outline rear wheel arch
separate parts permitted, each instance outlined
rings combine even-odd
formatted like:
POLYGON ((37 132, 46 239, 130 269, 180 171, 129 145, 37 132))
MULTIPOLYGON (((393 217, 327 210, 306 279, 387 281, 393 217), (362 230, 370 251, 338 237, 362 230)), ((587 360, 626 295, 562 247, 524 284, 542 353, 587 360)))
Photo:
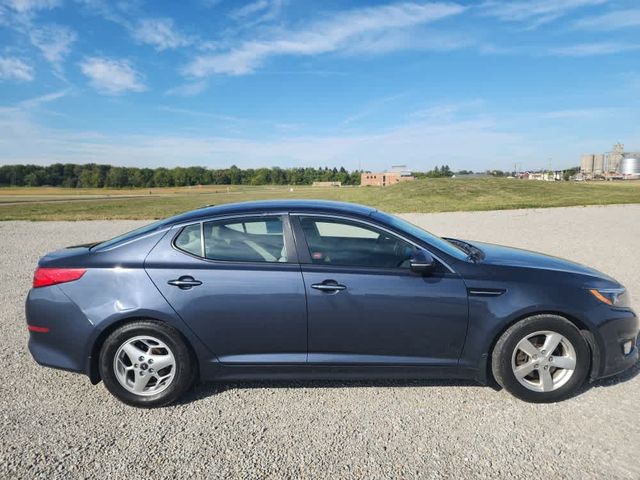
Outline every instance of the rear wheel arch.
MULTIPOLYGON (((148 316, 134 316, 120 319, 111 323, 100 332, 94 341, 87 360, 87 373, 91 382, 95 385, 101 381, 98 364, 101 350, 107 338, 116 330, 128 324, 140 321, 148 321, 153 322, 167 326, 175 331, 181 338, 189 350, 192 357, 195 368, 199 368, 199 364, 197 355, 190 339, 178 328, 169 322, 148 316)), ((196 378, 199 378, 200 371, 196 371, 196 378)))

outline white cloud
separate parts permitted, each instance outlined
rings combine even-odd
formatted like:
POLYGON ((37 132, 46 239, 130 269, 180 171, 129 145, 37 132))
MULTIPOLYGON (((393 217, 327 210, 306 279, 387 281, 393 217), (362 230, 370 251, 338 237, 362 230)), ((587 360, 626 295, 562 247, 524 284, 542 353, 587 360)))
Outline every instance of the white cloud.
POLYGON ((166 91, 164 95, 172 95, 185 97, 189 97, 198 95, 204 91, 207 87, 207 82, 203 80, 204 81, 200 81, 188 83, 171 88, 166 91))
POLYGON ((126 29, 132 37, 137 42, 155 47, 159 51, 174 49, 191 45, 197 41, 197 37, 186 35, 178 30, 172 18, 165 17, 151 18, 140 18, 139 2, 112 2, 108 0, 77 0, 89 14, 97 15, 126 29))
POLYGON ((395 29, 361 37, 344 48, 343 52, 348 55, 378 55, 403 50, 426 51, 445 52, 469 47, 482 48, 482 44, 470 36, 468 32, 461 33, 457 32, 442 32, 424 30, 417 32, 412 28, 405 29, 395 29))
POLYGON ((282 11, 285 0, 256 0, 234 10, 230 12, 229 16, 233 19, 241 23, 241 28, 250 28, 262 23, 276 19, 282 11))
POLYGON ((223 0, 200 0, 199 3, 203 6, 209 8, 215 7, 216 6, 221 3, 222 3, 223 0))
POLYGON ((76 33, 65 26, 57 25, 48 25, 41 28, 35 28, 29 32, 30 39, 33 45, 39 49, 47 60, 56 66, 60 65, 64 59, 70 52, 72 43, 76 41, 77 37, 76 33))
POLYGON ((640 9, 628 9, 626 10, 619 10, 610 12, 600 15, 583 18, 574 22, 574 27, 584 29, 590 29, 595 31, 610 30, 616 30, 624 28, 640 26, 640 9))
POLYGON ((129 18, 133 17, 135 13, 133 10, 138 6, 138 2, 123 2, 121 1, 115 2, 108 0, 76 0, 76 2, 82 6, 85 11, 91 14, 100 16, 106 20, 110 21, 123 26, 129 29, 131 28, 131 22, 129 18))
POLYGON ((376 114, 384 107, 388 104, 393 103, 397 100, 407 96, 406 92, 398 94, 380 98, 370 102, 358 111, 345 118, 341 123, 343 125, 355 124, 366 118, 376 114))
POLYGON ((0 57, 0 80, 32 81, 34 77, 34 72, 32 66, 17 58, 13 57, 0 57))
POLYGON ((271 2, 267 0, 258 0, 244 5, 234 10, 229 15, 234 18, 243 18, 265 10, 271 5, 271 2))
POLYGON ((141 76, 126 60, 120 60, 97 57, 87 57, 80 65, 82 71, 90 80, 91 85, 99 91, 106 94, 115 95, 128 91, 140 92, 146 89, 141 76))
POLYGON ((20 107, 25 108, 34 108, 46 103, 49 103, 59 99, 69 94, 69 88, 64 90, 56 91, 26 100, 21 101, 19 104, 20 107))
POLYGON ((480 5, 480 9, 487 15, 495 17, 502 21, 515 22, 530 22, 530 27, 534 28, 542 24, 550 22, 565 15, 571 11, 579 8, 606 3, 609 0, 522 0, 509 2, 501 0, 489 0, 480 5))
POLYGON ((9 7, 18 12, 23 13, 27 13, 32 11, 55 8, 61 4, 61 0, 8 0, 6 3, 9 7))
POLYGON ((314 55, 352 49, 371 40, 371 36, 379 35, 387 31, 412 27, 461 13, 465 7, 450 3, 433 3, 429 4, 407 3, 358 9, 338 14, 328 20, 315 23, 300 29, 277 33, 266 39, 247 41, 225 53, 199 56, 183 69, 186 75, 201 77, 218 73, 238 75, 251 73, 269 57, 281 55, 314 55))
POLYGON ((172 114, 183 115, 192 117, 196 117, 214 119, 236 124, 243 122, 243 120, 239 118, 227 115, 205 111, 195 110, 161 105, 157 107, 159 111, 166 112, 172 114))
POLYGON ((617 54, 640 49, 640 44, 635 44, 611 42, 601 42, 599 43, 585 43, 553 48, 550 51, 551 54, 570 57, 583 57, 601 55, 617 54))
POLYGON ((478 109, 486 104, 483 99, 478 98, 470 100, 450 103, 441 103, 422 108, 412 112, 411 116, 417 118, 428 119, 435 121, 451 121, 460 114, 477 113, 478 109))
POLYGON ((587 120, 591 119, 594 120, 601 120, 604 118, 613 116, 621 113, 624 109, 616 108, 580 108, 576 109, 567 109, 555 110, 541 113, 541 117, 546 119, 563 120, 574 120, 578 119, 587 120))
MULTIPOLYGON (((414 169, 429 169, 446 157, 450 165, 460 168, 503 168, 511 163, 513 158, 536 158, 535 152, 530 151, 530 143, 519 134, 505 133, 490 120, 474 120, 454 122, 420 121, 390 127, 380 131, 363 134, 303 135, 287 134, 281 131, 275 138, 261 140, 226 136, 215 136, 161 132, 151 135, 121 134, 104 134, 88 131, 70 131, 43 127, 33 121, 27 113, 6 112, 0 111, 0 155, 3 163, 30 163, 47 164, 60 161, 78 163, 91 162, 154 167, 183 165, 228 166, 234 163, 242 167, 275 166, 289 167, 315 165, 340 166, 355 170, 361 160, 364 168, 385 168, 399 158, 414 169)), ((168 113, 182 113, 169 108, 168 113)))
MULTIPOLYGON (((148 134, 129 133, 123 126, 122 133, 106 133, 84 130, 68 130, 41 126, 41 114, 25 108, 0 108, 0 164, 25 163, 48 164, 56 162, 86 163, 91 162, 145 167, 199 165, 215 168, 236 164, 244 168, 267 166, 293 167, 314 165, 343 166, 349 169, 359 168, 384 169, 400 159, 412 169, 425 171, 442 162, 443 157, 453 169, 508 169, 517 161, 528 169, 547 167, 550 155, 558 168, 574 165, 582 152, 608 145, 611 138, 622 138, 629 144, 640 141, 633 119, 633 108, 622 107, 607 109, 607 118, 614 115, 619 121, 594 124, 603 112, 594 112, 578 107, 574 110, 500 112, 493 117, 480 109, 470 115, 466 107, 436 106, 425 116, 363 133, 347 133, 338 124, 333 133, 315 134, 298 134, 291 126, 271 124, 272 134, 258 138, 247 136, 243 118, 238 120, 239 128, 223 129, 232 133, 212 135, 187 129, 177 130, 173 128, 148 134), (561 118, 572 126, 569 130, 557 130, 561 118)), ((158 106, 155 115, 165 114, 169 120, 178 115, 201 117, 207 124, 227 124, 233 120, 209 111, 186 110, 167 106, 158 106)), ((481 100, 468 100, 473 105, 481 100)))
POLYGON ((170 49, 174 49, 191 44, 192 40, 176 30, 173 20, 169 18, 150 18, 140 20, 136 26, 132 30, 132 35, 137 41, 154 46, 159 51, 170 49))

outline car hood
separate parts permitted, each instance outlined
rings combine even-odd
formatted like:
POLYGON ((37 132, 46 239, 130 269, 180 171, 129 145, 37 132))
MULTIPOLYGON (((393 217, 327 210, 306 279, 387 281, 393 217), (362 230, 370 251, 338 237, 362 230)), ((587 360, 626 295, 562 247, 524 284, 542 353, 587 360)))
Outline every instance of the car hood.
POLYGON ((530 268, 555 271, 592 276, 618 283, 612 278, 605 274, 594 269, 580 264, 556 257, 531 251, 487 243, 473 241, 469 243, 482 250, 484 257, 480 262, 484 264, 530 268))

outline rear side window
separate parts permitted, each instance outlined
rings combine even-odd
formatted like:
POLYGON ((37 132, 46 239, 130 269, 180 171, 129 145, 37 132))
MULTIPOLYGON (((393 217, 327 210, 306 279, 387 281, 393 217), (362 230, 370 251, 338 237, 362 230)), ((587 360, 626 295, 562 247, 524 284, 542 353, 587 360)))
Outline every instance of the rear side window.
POLYGON ((190 225, 184 228, 175 240, 175 246, 181 250, 197 256, 202 256, 202 250, 201 227, 199 223, 198 224, 190 225))
POLYGON ((283 229, 283 222, 281 217, 259 217, 227 220, 208 222, 204 224, 204 243, 205 257, 212 260, 244 262, 287 262, 285 243, 283 229))
POLYGON ((202 227, 200 223, 185 227, 175 239, 174 245, 179 249, 192 254, 212 260, 240 262, 288 262, 283 229, 283 221, 280 216, 268 217, 233 219, 205 222, 202 227))

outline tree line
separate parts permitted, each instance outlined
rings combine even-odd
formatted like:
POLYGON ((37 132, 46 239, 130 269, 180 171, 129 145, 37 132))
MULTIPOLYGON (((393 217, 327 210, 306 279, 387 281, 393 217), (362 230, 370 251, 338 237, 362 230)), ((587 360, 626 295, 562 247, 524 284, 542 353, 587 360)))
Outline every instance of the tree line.
POLYGON ((206 185, 307 185, 317 181, 331 181, 340 182, 344 185, 359 185, 361 171, 348 172, 344 167, 338 168, 277 168, 240 169, 236 165, 222 169, 211 169, 203 167, 147 168, 125 167, 97 164, 62 164, 58 163, 47 166, 31 165, 10 165, 0 166, 0 186, 50 186, 72 188, 93 188, 162 187, 206 185))
MULTIPOLYGON (((203 185, 309 185, 316 181, 325 181, 340 182, 344 185, 360 185, 361 171, 347 171, 344 167, 336 168, 317 168, 311 167, 242 169, 234 165, 228 168, 216 169, 201 167, 149 168, 123 167, 101 164, 65 164, 57 163, 48 166, 32 165, 8 165, 0 166, 0 186, 50 186, 70 188, 132 188, 173 187, 203 185)), ((471 170, 454 171, 446 164, 427 171, 413 173, 416 178, 438 178, 474 174, 471 170)), ((515 173, 492 170, 484 173, 493 176, 507 176, 515 173)), ((578 168, 565 172, 572 175, 578 168)))

